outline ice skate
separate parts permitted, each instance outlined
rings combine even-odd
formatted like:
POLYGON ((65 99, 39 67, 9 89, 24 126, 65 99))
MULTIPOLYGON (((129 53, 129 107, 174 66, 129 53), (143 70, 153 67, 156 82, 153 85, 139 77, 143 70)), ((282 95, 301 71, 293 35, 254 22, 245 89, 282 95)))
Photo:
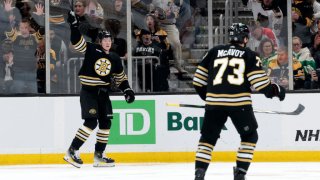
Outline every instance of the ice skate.
POLYGON ((63 159, 67 162, 74 166, 78 168, 80 168, 83 163, 83 162, 80 157, 79 152, 80 151, 76 150, 72 147, 70 147, 67 152, 63 159))
POLYGON ((115 166, 114 162, 116 162, 112 159, 107 157, 105 157, 104 152, 98 151, 97 150, 94 154, 94 161, 93 166, 96 167, 111 167, 115 166))
POLYGON ((245 174, 246 176, 245 172, 240 170, 239 168, 235 167, 233 168, 234 172, 234 180, 246 180, 245 174))
POLYGON ((204 180, 205 172, 206 172, 205 169, 201 168, 197 168, 199 169, 196 169, 195 174, 195 180, 204 180))

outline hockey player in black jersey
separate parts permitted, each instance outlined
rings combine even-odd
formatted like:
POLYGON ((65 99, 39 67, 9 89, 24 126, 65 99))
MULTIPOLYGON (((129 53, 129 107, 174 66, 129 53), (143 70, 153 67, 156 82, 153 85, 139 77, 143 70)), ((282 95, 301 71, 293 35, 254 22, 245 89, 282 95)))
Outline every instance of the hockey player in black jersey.
POLYGON ((124 72, 120 57, 116 54, 109 51, 112 44, 112 37, 108 31, 102 31, 98 33, 99 44, 90 43, 85 41, 78 29, 78 21, 73 12, 69 12, 68 22, 69 22, 71 29, 71 41, 77 51, 84 53, 84 59, 83 64, 79 72, 79 76, 82 87, 81 86, 80 98, 82 117, 84 121, 83 125, 78 130, 64 158, 64 160, 76 167, 80 168, 83 163, 79 155, 79 149, 85 142, 96 127, 100 128, 97 130, 94 157, 94 167, 99 167, 114 166, 114 160, 105 156, 104 153, 108 141, 111 124, 112 114, 112 107, 108 92, 111 84, 111 78, 114 78, 117 87, 124 93, 125 99, 128 103, 132 103, 135 98, 133 90, 130 87, 127 79, 127 75, 124 72))
POLYGON ((220 132, 228 117, 230 117, 241 138, 241 144, 237 153, 236 167, 234 167, 234 180, 245 180, 245 176, 250 165, 258 138, 257 129, 258 125, 253 112, 251 97, 251 87, 264 94, 268 98, 278 97, 282 101, 285 97, 285 88, 271 82, 263 69, 259 58, 256 53, 245 47, 248 41, 249 30, 247 26, 241 23, 234 23, 228 28, 230 45, 225 45, 217 46, 213 48, 204 56, 195 73, 193 81, 194 88, 199 95, 206 103, 204 121, 201 130, 201 136, 198 144, 198 148, 196 153, 195 168, 195 180, 203 180, 207 169, 211 161, 211 154, 217 141, 220 136, 220 132))

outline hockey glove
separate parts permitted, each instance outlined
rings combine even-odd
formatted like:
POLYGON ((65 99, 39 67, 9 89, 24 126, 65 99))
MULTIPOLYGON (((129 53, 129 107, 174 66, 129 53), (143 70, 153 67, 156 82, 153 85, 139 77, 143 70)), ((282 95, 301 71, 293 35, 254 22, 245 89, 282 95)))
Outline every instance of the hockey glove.
POLYGON ((73 12, 75 11, 69 11, 67 20, 70 26, 70 27, 75 28, 77 28, 79 25, 79 21, 77 15, 73 12))
POLYGON ((123 91, 125 98, 125 99, 127 103, 131 103, 134 102, 135 98, 135 95, 133 90, 129 88, 128 88, 123 91))
POLYGON ((285 88, 279 85, 274 83, 275 84, 271 84, 273 89, 274 96, 277 96, 281 102, 282 101, 285 99, 285 95, 286 91, 285 88))

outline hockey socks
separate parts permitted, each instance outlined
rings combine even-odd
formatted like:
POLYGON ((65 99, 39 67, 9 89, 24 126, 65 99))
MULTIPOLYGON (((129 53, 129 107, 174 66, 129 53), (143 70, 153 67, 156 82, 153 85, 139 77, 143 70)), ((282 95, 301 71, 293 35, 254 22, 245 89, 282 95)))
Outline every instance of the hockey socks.
POLYGON ((66 153, 63 159, 67 162, 74 166, 78 168, 80 168, 83 163, 83 162, 80 157, 79 149, 85 142, 89 137, 92 131, 91 129, 83 125, 81 128, 80 127, 76 133, 75 137, 72 142, 70 147, 66 153))
POLYGON ((98 151, 104 151, 108 142, 110 130, 108 129, 99 129, 97 132, 96 137, 96 141, 95 150, 98 151))
POLYGON ((207 169, 211 161, 212 156, 211 154, 213 150, 214 146, 208 143, 200 142, 199 141, 198 148, 196 154, 196 169, 201 168, 205 170, 207 169))
POLYGON ((83 125, 81 128, 79 128, 76 134, 74 139, 73 140, 71 145, 74 149, 79 150, 79 149, 86 141, 89 137, 93 130, 83 125))
POLYGON ((114 160, 105 156, 104 153, 104 151, 108 142, 110 130, 108 129, 100 129, 97 131, 96 140, 95 150, 94 157, 94 161, 93 166, 96 167, 113 167, 114 165, 114 160))
POLYGON ((238 148, 237 157, 237 161, 236 159, 237 164, 237 168, 241 170, 242 170, 245 174, 248 169, 252 161, 255 148, 256 144, 254 143, 245 142, 241 142, 241 145, 239 149, 238 148))

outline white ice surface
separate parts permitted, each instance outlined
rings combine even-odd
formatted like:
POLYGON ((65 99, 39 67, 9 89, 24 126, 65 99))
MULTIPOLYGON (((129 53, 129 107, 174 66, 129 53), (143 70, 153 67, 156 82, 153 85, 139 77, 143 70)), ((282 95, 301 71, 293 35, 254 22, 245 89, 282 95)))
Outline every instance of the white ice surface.
MULTIPOLYGON (((80 169, 74 167, 70 165, 34 165, 12 166, 0 166, 0 180, 80 180, 194 180, 194 163, 152 163, 124 164, 118 163, 115 167, 101 168, 95 168, 88 164, 83 165, 80 169)), ((295 163, 289 162, 291 163, 252 163, 249 171, 247 177, 248 180, 320 180, 320 163, 303 163, 299 162, 295 163)), ((206 175, 205 180, 233 180, 232 171, 232 167, 235 163, 211 163, 206 175)))

